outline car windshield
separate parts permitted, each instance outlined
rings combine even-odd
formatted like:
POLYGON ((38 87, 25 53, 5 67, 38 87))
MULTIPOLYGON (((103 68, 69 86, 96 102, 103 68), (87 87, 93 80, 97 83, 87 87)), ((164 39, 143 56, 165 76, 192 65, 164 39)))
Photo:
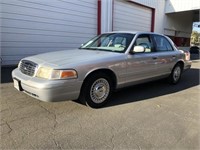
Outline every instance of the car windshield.
POLYGON ((134 34, 124 33, 106 33, 108 34, 103 34, 96 37, 86 43, 82 45, 79 49, 95 50, 102 51, 106 51, 117 52, 122 53, 126 51, 126 50, 129 46, 134 37, 134 34))

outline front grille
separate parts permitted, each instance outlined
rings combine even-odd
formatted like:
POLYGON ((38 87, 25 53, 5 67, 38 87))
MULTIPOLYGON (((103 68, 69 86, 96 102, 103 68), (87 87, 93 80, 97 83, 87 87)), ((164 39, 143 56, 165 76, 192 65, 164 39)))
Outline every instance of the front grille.
POLYGON ((37 64, 33 62, 27 60, 23 60, 20 62, 19 69, 23 74, 25 74, 29 76, 33 76, 35 73, 37 66, 37 64))

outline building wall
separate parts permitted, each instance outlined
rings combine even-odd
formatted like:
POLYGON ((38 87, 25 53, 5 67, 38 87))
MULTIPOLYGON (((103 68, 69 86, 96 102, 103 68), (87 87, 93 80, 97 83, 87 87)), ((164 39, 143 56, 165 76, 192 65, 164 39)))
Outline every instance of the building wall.
MULTIPOLYGON (((0 13, 1 55, 3 61, 1 65, 6 65, 17 64, 20 59, 24 57, 40 53, 65 49, 70 49, 79 47, 83 43, 92 37, 97 35, 97 33, 102 33, 114 30, 116 30, 114 24, 117 19, 116 14, 114 6, 117 2, 121 1, 127 5, 138 4, 139 7, 148 8, 155 10, 154 32, 165 34, 171 37, 176 42, 180 44, 187 42, 190 36, 192 25, 192 19, 193 17, 191 12, 172 13, 172 6, 174 7, 173 12, 191 9, 195 9, 200 7, 200 1, 192 0, 190 5, 186 0, 1 0, 0 2, 1 8, 0 13), (179 6, 179 5, 185 2, 185 4, 179 6), (188 7, 186 7, 188 3, 188 7)), ((120 30, 132 29, 134 28, 127 28, 120 24, 120 30)), ((137 27, 139 22, 134 22, 135 17, 132 17, 132 23, 137 23, 137 27)), ((137 9, 136 13, 140 14, 143 12, 137 9)), ((140 17, 137 21, 141 19, 141 22, 145 23, 140 17)), ((138 31, 143 29, 137 28, 138 31)), ((130 8, 130 13, 133 13, 130 8)), ((123 12, 123 9, 119 10, 123 12)))
POLYGON ((2 65, 8 65, 17 64, 20 59, 32 55, 52 51, 56 51, 66 49, 70 49, 79 47, 83 43, 97 34, 97 0, 55 0, 1 0, 0 3, 1 7, 0 16, 1 22, 0 26, 1 30, 1 51, 2 65))
POLYGON ((166 5, 165 12, 168 13, 178 12, 192 10, 199 10, 200 8, 200 1, 198 0, 166 0, 166 5))
POLYGON ((99 24, 99 25, 101 29, 101 33, 103 33, 107 32, 112 31, 113 25, 113 0, 99 0, 99 1, 101 4, 101 8, 97 8, 100 9, 101 9, 101 24, 99 24))
POLYGON ((113 30, 116 31, 122 30, 131 31, 148 31, 150 32, 152 28, 152 19, 153 11, 151 8, 144 6, 139 5, 136 3, 119 0, 115 0, 113 6, 114 4, 113 17, 113 30), (139 12, 141 13, 138 13, 139 12))
POLYGON ((101 19, 101 29, 102 33, 112 31, 113 21, 111 18, 115 17, 112 15, 114 11, 113 5, 117 2, 115 1, 127 1, 137 3, 151 8, 155 9, 155 18, 154 31, 160 33, 164 33, 164 29, 163 28, 164 24, 165 10, 165 0, 159 0, 161 1, 155 0, 100 0, 102 4, 101 11, 102 14, 101 19))
POLYGON ((195 15, 194 17, 194 12, 190 10, 200 9, 200 1, 196 0, 158 0, 160 1, 154 0, 132 0, 134 1, 155 8, 155 32, 161 33, 169 36, 174 41, 176 45, 184 47, 189 47, 190 43, 190 38, 192 30, 192 25, 195 15))
POLYGON ((189 38, 191 34, 192 29, 193 17, 193 12, 189 11, 190 12, 183 12, 179 13, 167 14, 165 17, 164 24, 165 22, 164 30, 164 34, 165 34, 178 37, 184 37, 189 38))
POLYGON ((130 0, 136 2, 137 2, 137 3, 145 5, 150 7, 155 8, 155 22, 154 31, 159 33, 163 33, 164 32, 163 25, 164 27, 165 11, 165 0, 130 0))

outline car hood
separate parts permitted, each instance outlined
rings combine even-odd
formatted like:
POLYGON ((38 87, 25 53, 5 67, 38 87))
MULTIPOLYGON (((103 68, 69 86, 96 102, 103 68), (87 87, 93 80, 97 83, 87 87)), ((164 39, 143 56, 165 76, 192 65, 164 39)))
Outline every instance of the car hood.
POLYGON ((34 62, 40 65, 48 66, 52 67, 71 66, 72 66, 88 62, 102 60, 109 60, 108 58, 114 57, 122 55, 121 53, 112 52, 104 51, 86 50, 74 49, 76 50, 68 50, 52 52, 41 54, 25 58, 27 60, 33 61, 34 62))

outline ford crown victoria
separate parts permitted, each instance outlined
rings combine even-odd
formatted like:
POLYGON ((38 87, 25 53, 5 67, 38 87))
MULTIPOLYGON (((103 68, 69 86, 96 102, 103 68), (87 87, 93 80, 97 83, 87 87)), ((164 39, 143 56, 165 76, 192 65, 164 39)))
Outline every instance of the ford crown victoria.
POLYGON ((172 41, 166 36, 160 34, 145 32, 120 32, 115 32, 105 33, 94 38, 82 45, 79 49, 59 51, 41 54, 25 58, 20 61, 18 67, 12 73, 15 88, 39 100, 51 102, 67 100, 74 100, 78 99, 87 104, 88 106, 97 108, 103 106, 111 96, 112 92, 117 89, 162 78, 168 78, 169 82, 173 84, 177 84, 181 77, 182 72, 191 67, 190 52, 178 50, 172 41))

